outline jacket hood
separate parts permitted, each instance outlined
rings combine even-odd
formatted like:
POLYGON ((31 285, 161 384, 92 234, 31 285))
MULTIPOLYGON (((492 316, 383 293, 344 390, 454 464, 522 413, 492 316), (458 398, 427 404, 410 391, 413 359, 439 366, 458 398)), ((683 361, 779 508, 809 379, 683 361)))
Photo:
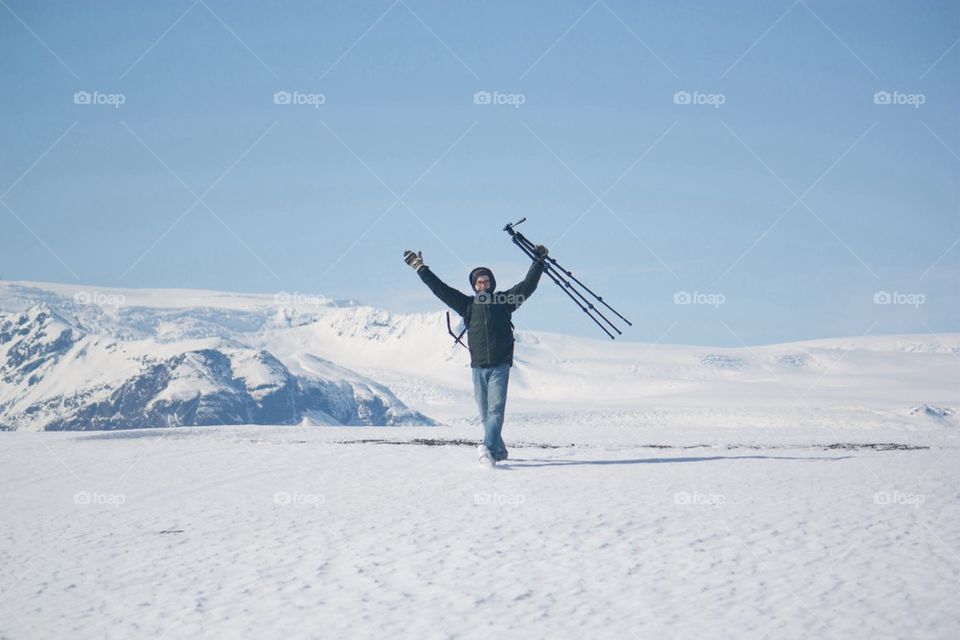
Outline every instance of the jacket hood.
POLYGON ((470 272, 469 277, 471 292, 475 293, 474 286, 476 279, 482 275, 488 276, 491 282, 490 292, 496 291, 496 280, 492 271, 486 267, 477 267, 470 272))

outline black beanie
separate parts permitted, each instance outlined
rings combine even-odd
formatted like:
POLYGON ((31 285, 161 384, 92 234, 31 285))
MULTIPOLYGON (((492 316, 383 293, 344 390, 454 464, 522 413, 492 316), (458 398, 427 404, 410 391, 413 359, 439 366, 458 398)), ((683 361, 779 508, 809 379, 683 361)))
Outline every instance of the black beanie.
POLYGON ((482 275, 485 275, 489 277, 491 283, 490 290, 491 292, 496 290, 496 281, 491 269, 484 267, 477 267, 470 272, 469 279, 471 288, 473 290, 476 279, 482 275))

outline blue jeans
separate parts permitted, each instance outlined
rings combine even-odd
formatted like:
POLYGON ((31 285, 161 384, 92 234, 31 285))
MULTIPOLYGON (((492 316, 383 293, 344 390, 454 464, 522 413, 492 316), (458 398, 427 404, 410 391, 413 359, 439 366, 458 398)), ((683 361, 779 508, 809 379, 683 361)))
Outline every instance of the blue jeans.
POLYGON ((480 417, 484 427, 484 443, 490 451, 496 461, 507 459, 507 450, 501 435, 503 423, 510 369, 510 364, 503 364, 492 367, 476 367, 472 369, 475 397, 478 406, 480 417))

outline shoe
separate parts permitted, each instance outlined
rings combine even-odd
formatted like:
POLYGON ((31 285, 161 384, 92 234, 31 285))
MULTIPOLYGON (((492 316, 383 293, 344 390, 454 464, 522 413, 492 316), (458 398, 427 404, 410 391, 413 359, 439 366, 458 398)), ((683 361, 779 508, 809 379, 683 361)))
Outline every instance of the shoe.
POLYGON ((495 466, 496 462, 489 450, 485 445, 481 443, 478 447, 478 460, 481 465, 490 466, 495 466))

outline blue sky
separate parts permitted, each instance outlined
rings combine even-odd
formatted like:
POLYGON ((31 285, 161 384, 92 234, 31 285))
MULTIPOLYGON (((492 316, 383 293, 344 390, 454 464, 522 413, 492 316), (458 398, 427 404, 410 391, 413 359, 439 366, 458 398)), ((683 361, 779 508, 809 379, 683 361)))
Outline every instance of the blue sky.
MULTIPOLYGON (((526 215, 522 230, 635 323, 624 339, 733 346, 847 335, 960 331, 960 110, 960 6, 952 2, 494 2, 226 2, 100 3, 3 1, 0 11, 0 278, 114 286, 207 288, 257 292, 303 292, 353 299, 399 312, 435 310, 440 305, 400 259, 405 248, 422 250, 425 262, 452 285, 465 289, 469 267, 489 265, 503 288, 521 279, 527 265, 501 228, 526 215), (675 304, 677 292, 697 293, 702 304, 675 304), (499 104, 476 104, 475 93, 489 92, 499 104), (288 92, 297 104, 275 104, 276 92, 288 92), (890 305, 873 302, 881 291, 896 293, 890 305), (77 91, 101 104, 75 104, 77 91)), ((515 318, 521 328, 599 337, 603 334, 548 280, 515 318)))

